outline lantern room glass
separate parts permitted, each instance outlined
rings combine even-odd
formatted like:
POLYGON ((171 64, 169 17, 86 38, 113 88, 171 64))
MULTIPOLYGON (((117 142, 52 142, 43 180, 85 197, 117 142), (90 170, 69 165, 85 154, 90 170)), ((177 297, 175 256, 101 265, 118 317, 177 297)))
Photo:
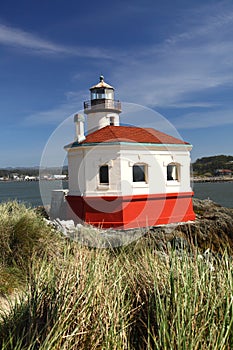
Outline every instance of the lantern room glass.
POLYGON ((91 92, 91 100, 102 99, 109 99, 114 100, 114 91, 110 89, 96 89, 92 91, 91 92))

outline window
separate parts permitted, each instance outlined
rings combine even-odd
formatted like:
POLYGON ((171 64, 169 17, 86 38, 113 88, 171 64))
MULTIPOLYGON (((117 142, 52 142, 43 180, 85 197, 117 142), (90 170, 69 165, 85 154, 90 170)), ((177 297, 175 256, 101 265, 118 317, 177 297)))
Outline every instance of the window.
POLYGON ((100 184, 109 184, 109 169, 108 165, 102 165, 104 166, 100 166, 99 171, 99 178, 100 184))
POLYGON ((144 165, 133 165, 133 182, 146 182, 146 166, 144 165))
POLYGON ((115 124, 115 117, 111 116, 113 117, 108 118, 110 119, 109 124, 110 125, 114 126, 115 124))
POLYGON ((167 170, 167 181, 179 181, 179 166, 178 164, 170 163, 169 165, 168 163, 167 170))
POLYGON ((100 99, 112 99, 112 100, 114 99, 114 95, 113 91, 109 89, 100 88, 93 90, 91 93, 91 100, 100 99))

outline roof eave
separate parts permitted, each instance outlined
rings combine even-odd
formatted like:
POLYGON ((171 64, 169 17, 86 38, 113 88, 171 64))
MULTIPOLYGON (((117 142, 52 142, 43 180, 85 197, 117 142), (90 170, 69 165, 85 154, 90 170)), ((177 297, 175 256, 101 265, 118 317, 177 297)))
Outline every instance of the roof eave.
POLYGON ((188 143, 180 144, 175 144, 155 143, 144 143, 130 142, 117 141, 113 142, 92 142, 80 143, 74 142, 65 146, 64 147, 65 150, 68 150, 76 148, 84 147, 103 146, 111 146, 118 145, 131 146, 150 147, 156 147, 163 148, 161 147, 169 148, 169 149, 173 147, 176 148, 180 148, 178 147, 185 148, 189 150, 190 150, 194 147, 192 145, 188 143))

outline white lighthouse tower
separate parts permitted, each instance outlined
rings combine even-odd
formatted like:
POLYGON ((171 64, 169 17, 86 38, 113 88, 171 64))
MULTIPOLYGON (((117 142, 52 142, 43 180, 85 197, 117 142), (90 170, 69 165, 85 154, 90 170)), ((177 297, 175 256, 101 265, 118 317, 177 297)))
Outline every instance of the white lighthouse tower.
POLYGON ((192 146, 188 143, 154 129, 120 125, 121 102, 114 100, 114 88, 105 82, 102 75, 98 84, 90 88, 90 101, 84 102, 84 110, 87 122, 87 131, 84 135, 84 129, 85 120, 84 116, 79 114, 73 118, 76 125, 76 140, 65 147, 68 153, 69 189, 66 199, 70 208, 68 215, 78 222, 82 221, 100 227, 107 228, 112 227, 124 229, 141 227, 194 220, 195 216, 193 211, 192 202, 193 193, 190 184, 190 153, 192 146))
POLYGON ((87 116, 87 132, 90 133, 94 131, 102 128, 108 125, 119 126, 119 115, 121 112, 121 103, 114 100, 114 88, 108 84, 104 82, 104 78, 101 74, 100 78, 100 82, 96 85, 90 88, 91 101, 84 102, 84 111, 87 116))

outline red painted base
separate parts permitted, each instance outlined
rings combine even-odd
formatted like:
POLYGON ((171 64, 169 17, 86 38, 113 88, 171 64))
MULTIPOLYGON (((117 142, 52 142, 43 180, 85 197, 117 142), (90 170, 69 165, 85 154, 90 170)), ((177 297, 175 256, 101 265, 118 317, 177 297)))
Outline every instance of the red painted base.
POLYGON ((85 222, 92 225, 103 228, 127 229, 152 226, 171 223, 185 222, 196 219, 193 211, 192 198, 194 192, 184 192, 182 193, 156 194, 152 195, 143 195, 116 197, 111 196, 97 197, 85 197, 68 195, 66 198, 69 205, 68 217, 73 219, 76 223, 81 222, 85 222))

